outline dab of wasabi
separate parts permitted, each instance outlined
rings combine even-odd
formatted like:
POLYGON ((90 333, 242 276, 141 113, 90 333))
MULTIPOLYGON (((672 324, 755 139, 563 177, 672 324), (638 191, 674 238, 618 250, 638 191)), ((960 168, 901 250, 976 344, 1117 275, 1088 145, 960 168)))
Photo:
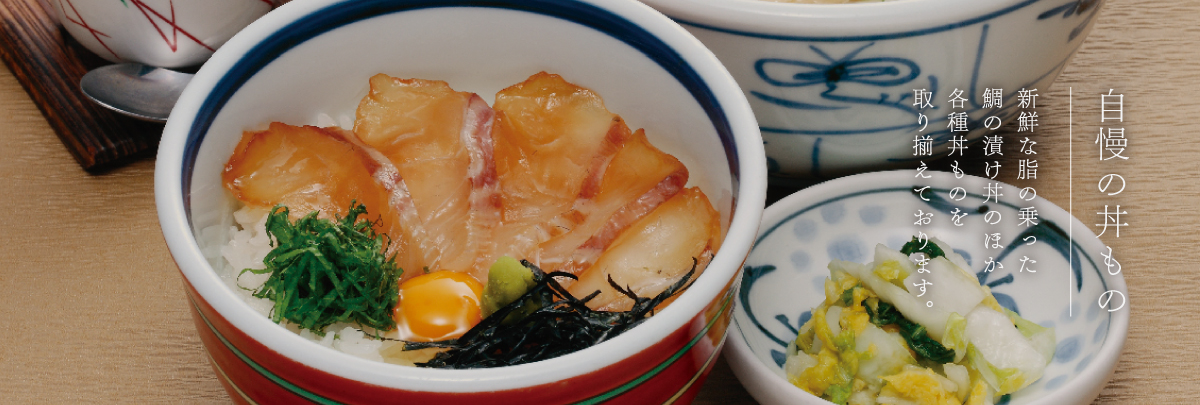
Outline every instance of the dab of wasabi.
POLYGON ((532 270, 524 266, 516 259, 509 256, 502 256, 489 267, 488 282, 484 289, 481 306, 482 316, 486 318, 501 308, 517 300, 536 284, 532 270))

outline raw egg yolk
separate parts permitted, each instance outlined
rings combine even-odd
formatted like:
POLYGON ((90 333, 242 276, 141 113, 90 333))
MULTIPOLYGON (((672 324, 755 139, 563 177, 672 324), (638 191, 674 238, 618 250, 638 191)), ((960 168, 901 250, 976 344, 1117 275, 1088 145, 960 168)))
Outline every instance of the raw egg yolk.
POLYGON ((444 270, 418 276, 404 282, 399 287, 399 301, 394 313, 400 339, 414 341, 439 341, 459 337, 481 320, 480 304, 483 286, 470 275, 444 270))

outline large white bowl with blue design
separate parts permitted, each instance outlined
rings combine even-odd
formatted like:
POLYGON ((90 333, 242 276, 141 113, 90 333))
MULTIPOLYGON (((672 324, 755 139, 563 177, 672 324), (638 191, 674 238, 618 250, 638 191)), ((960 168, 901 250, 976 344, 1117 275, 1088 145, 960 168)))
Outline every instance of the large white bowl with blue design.
POLYGON ((914 178, 915 170, 865 173, 833 180, 804 189, 767 207, 756 243, 745 265, 725 354, 735 374, 755 399, 764 404, 815 404, 828 403, 786 382, 782 369, 787 345, 810 316, 810 310, 824 301, 824 280, 830 275, 826 266, 833 258, 862 263, 872 261, 877 242, 898 249, 920 231, 949 243, 968 262, 982 284, 990 286, 999 303, 1038 324, 1056 328, 1057 352, 1040 380, 997 403, 1054 405, 1091 403, 1111 376, 1126 338, 1130 314, 1126 285, 1117 268, 1106 265, 1107 248, 1081 221, 1040 196, 1024 201, 1019 187, 972 176, 955 177, 953 173, 932 172, 929 179, 914 178), (1036 223, 1021 224, 1020 208, 1033 207, 1038 212, 1036 223), (983 201, 988 183, 999 184, 1000 201, 983 201), (1001 248, 985 249, 985 234, 1001 233, 1001 248), (914 225, 918 211, 933 214, 932 224, 921 226, 914 225), (994 226, 984 222, 986 211, 998 212, 999 220, 994 226), (959 202, 948 194, 957 186, 968 192, 959 202), (983 271, 989 258, 1004 265, 990 273, 983 271), (951 213, 956 209, 967 214, 956 227, 951 213), (1037 272, 1022 271, 1021 258, 1037 260, 1025 267, 1037 272), (1104 309, 1099 304, 1107 291, 1111 297, 1104 309), (912 190, 925 187, 925 201, 912 190))
POLYGON ((953 134, 973 141, 984 135, 983 123, 992 115, 1007 123, 1019 115, 1017 94, 1022 88, 1045 93, 1087 35, 1104 0, 903 0, 850 4, 795 4, 753 0, 642 0, 680 23, 714 52, 740 84, 760 123, 772 177, 828 178, 887 167, 898 168, 914 160, 913 140, 917 134, 930 135, 936 145, 934 156, 943 156, 953 134), (947 120, 951 112, 967 112, 969 133, 951 133, 947 120), (986 108, 983 92, 987 88, 1002 89, 1002 108, 986 108), (914 107, 914 89, 927 89, 934 95, 931 107, 914 107), (951 109, 950 94, 955 89, 963 90, 963 109, 951 109), (924 132, 919 132, 918 113, 929 117, 924 132))

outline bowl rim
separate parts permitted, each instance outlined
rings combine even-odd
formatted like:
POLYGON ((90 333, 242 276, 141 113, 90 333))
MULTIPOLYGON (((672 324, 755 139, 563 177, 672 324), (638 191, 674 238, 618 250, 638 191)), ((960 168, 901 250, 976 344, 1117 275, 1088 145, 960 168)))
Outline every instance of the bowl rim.
MULTIPOLYGON (((955 0, 904 0, 863 3, 837 4, 809 4, 783 3, 767 0, 642 0, 647 4, 662 12, 683 25, 742 36, 780 40, 824 42, 833 41, 869 41, 905 38, 942 32, 998 18, 1035 4, 1043 0, 977 0, 966 2, 955 0)), ((1064 11, 1057 8, 1048 8, 1043 14, 1053 10, 1064 11)))
MULTIPOLYGON (((282 356, 333 375, 390 388, 426 392, 476 392, 509 390, 546 384, 594 372, 649 348, 699 315, 736 275, 752 244, 765 203, 766 183, 766 160, 756 122, 747 101, 730 74, 702 44, 674 22, 640 2, 625 0, 552 0, 622 19, 626 25, 643 30, 669 47, 698 75, 699 82, 708 88, 728 121, 732 144, 726 146, 726 154, 731 161, 732 186, 735 202, 721 250, 715 255, 705 275, 674 302, 643 325, 602 344, 569 355, 530 364, 488 369, 460 370, 420 369, 366 360, 322 347, 274 324, 253 310, 229 290, 204 258, 195 239, 184 193, 189 192, 187 159, 189 135, 197 129, 197 116, 209 94, 241 59, 262 42, 301 19, 336 7, 377 3, 360 0, 311 0, 290 2, 263 17, 232 38, 201 68, 180 98, 166 125, 158 153, 155 174, 155 197, 159 219, 167 245, 184 278, 213 309, 237 329, 282 356)), ((410 0, 389 2, 444 7, 466 3, 462 1, 410 0)), ((518 11, 544 14, 526 7, 518 11)), ((488 9, 507 2, 491 2, 488 9)))
MULTIPOLYGON (((1119 291, 1126 296, 1126 305, 1123 309, 1112 312, 1104 342, 1089 364, 1066 383, 1047 395, 1033 399, 1029 405, 1052 405, 1074 403, 1085 397, 1089 403, 1102 389, 1114 371, 1127 337, 1132 303, 1128 301, 1128 288, 1122 272, 1116 275, 1102 276, 1110 289, 1119 291)), ((726 358, 738 378, 756 400, 766 403, 776 403, 799 400, 805 403, 824 404, 828 402, 797 387, 780 377, 757 357, 745 339, 738 319, 739 303, 732 315, 726 358)), ((793 193, 775 202, 765 209, 756 242, 799 209, 826 201, 834 196, 842 196, 866 189, 880 187, 889 187, 913 181, 913 170, 898 170, 870 172, 828 180, 793 193)), ((1075 242, 1088 251, 1098 251, 1103 244, 1093 231, 1074 216, 1070 216, 1074 229, 1080 229, 1082 238, 1074 238, 1075 242)), ((1043 197, 1041 203, 1064 214, 1069 213, 1043 197)), ((996 181, 967 174, 975 181, 996 181)), ((954 174, 946 172, 928 171, 949 176, 954 174)), ((1001 186, 1016 187, 1001 181, 1001 186)))
MULTIPOLYGON (((79 2, 79 6, 72 2, 51 1, 52 12, 72 38, 101 58, 116 63, 139 63, 166 68, 184 68, 202 63, 210 57, 213 52, 212 48, 219 48, 223 43, 220 38, 229 37, 242 28, 218 17, 229 14, 228 10, 236 7, 243 14, 251 15, 255 18, 263 16, 276 7, 273 0, 252 2, 230 1, 217 5, 215 1, 185 1, 188 12, 194 21, 204 23, 188 26, 192 38, 176 45, 164 44, 161 38, 153 34, 158 27, 153 24, 148 27, 139 23, 147 19, 149 14, 143 14, 146 10, 139 10, 142 5, 137 8, 91 7, 100 2, 79 2), (72 14, 89 19, 82 24, 74 24, 65 7, 70 7, 72 14), (143 29, 111 29, 125 26, 135 24, 143 29), (218 12, 201 14, 199 19, 196 15, 208 10, 223 10, 218 12), (90 30, 107 30, 94 34, 90 30), (265 5, 265 9, 255 11, 265 5), (100 36, 107 38, 101 41, 100 36)), ((149 12, 158 13, 151 6, 149 12)))

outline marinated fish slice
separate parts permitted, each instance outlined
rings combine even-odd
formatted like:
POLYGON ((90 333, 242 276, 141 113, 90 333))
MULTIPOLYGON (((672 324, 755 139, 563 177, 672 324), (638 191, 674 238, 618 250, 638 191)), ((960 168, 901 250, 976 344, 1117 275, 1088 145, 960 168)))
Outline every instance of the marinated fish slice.
POLYGON ((496 124, 493 132, 496 168, 499 178, 503 211, 503 225, 495 236, 507 245, 497 251, 497 255, 506 254, 537 261, 537 246, 558 232, 552 223, 556 218, 572 208, 585 183, 594 182, 613 153, 623 133, 611 130, 620 119, 605 108, 602 99, 590 90, 568 83, 559 76, 542 72, 532 76, 524 82, 502 90, 495 96, 496 124))
MULTIPOLYGON (((596 159, 598 152, 604 149, 611 128, 618 117, 607 110, 599 96, 587 89, 570 84, 557 75, 543 73, 533 75, 524 82, 503 90, 496 95, 495 108, 497 115, 494 134, 497 171, 500 178, 506 220, 532 218, 547 219, 570 208, 589 176, 589 169, 602 164, 605 159, 596 159)), ((610 154, 616 150, 610 147, 610 154)))
POLYGON ((372 158, 369 151, 356 144, 352 134, 339 128, 297 127, 275 122, 266 131, 246 131, 222 173, 224 185, 239 200, 248 205, 269 208, 280 204, 288 206, 293 219, 318 210, 320 217, 332 218, 334 213, 344 216, 353 200, 367 207, 369 219, 378 219, 374 226, 378 233, 387 234, 391 241, 388 254, 397 252, 397 264, 404 269, 418 269, 423 265, 420 261, 404 253, 415 238, 402 226, 395 207, 390 202, 390 193, 379 181, 396 177, 390 165, 372 158))
POLYGON ((698 260, 697 278, 720 244, 720 216, 700 190, 694 187, 683 190, 631 225, 615 239, 593 265, 582 273, 577 281, 568 288, 573 295, 583 298, 597 290, 601 293, 587 303, 589 307, 599 310, 623 311, 631 309, 633 301, 613 288, 608 281, 609 277, 620 286, 630 289, 640 297, 653 297, 690 270, 694 259, 698 260))
POLYGON ((614 116, 599 150, 593 151, 590 164, 582 181, 579 192, 572 203, 571 208, 560 213, 543 224, 544 232, 544 240, 556 238, 574 229, 576 225, 586 219, 587 214, 586 209, 588 204, 600 193, 602 180, 607 169, 613 158, 633 137, 633 133, 619 116, 614 116))
POLYGON ((472 268, 476 280, 486 280, 488 270, 495 258, 491 256, 497 243, 494 234, 502 219, 502 203, 499 180, 496 169, 492 132, 495 116, 494 110, 480 97, 473 94, 465 115, 465 124, 460 134, 471 158, 467 174, 472 186, 470 195, 471 219, 472 230, 471 241, 476 250, 476 257, 472 268))
MULTIPOLYGON (((599 180, 585 185, 570 211, 561 215, 555 223, 555 229, 567 229, 567 231, 540 245, 542 268, 578 273, 594 262, 604 249, 628 226, 683 189, 688 179, 688 171, 678 159, 657 149, 648 141, 642 129, 625 136, 618 150, 607 164, 599 180)), ((628 127, 622 123, 613 127, 629 132, 628 127)))
POLYGON ((492 251, 491 231, 500 219, 499 189, 493 159, 491 136, 493 112, 481 98, 472 93, 453 91, 446 82, 416 79, 399 79, 380 74, 370 78, 371 90, 358 107, 355 133, 365 144, 377 150, 396 167, 411 197, 425 237, 420 246, 421 253, 430 269, 469 272, 481 280, 486 279, 487 265, 480 253, 492 251))
POLYGON ((386 199, 383 189, 374 184, 371 173, 376 170, 374 163, 365 153, 346 140, 343 131, 338 128, 297 127, 275 122, 266 131, 246 131, 223 171, 224 185, 240 200, 249 205, 269 207, 278 204, 286 204, 295 218, 312 211, 320 211, 319 217, 332 218, 334 213, 344 214, 352 200, 356 199, 368 207, 374 216, 383 214, 386 199))
POLYGON ((378 151, 367 146, 352 134, 347 134, 347 139, 363 150, 380 166, 373 174, 375 181, 387 191, 389 205, 395 214, 394 220, 399 224, 400 238, 404 238, 403 249, 397 256, 397 263, 412 271, 401 273, 400 282, 424 273, 424 270, 429 269, 429 259, 424 252, 431 250, 423 247, 428 246, 428 238, 418 216, 411 194, 398 171, 385 156, 378 151))

